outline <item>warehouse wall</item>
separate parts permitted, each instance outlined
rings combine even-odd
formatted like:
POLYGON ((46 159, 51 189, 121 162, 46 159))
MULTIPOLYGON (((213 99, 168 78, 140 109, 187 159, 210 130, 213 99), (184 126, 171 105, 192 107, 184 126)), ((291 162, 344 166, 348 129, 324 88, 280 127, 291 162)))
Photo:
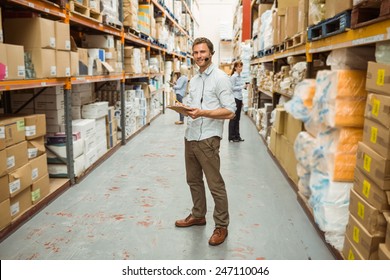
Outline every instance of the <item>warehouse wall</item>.
POLYGON ((197 0, 199 7, 199 16, 197 17, 199 26, 195 31, 195 37, 207 37, 213 42, 215 50, 216 51, 213 57, 213 62, 219 65, 219 57, 218 46, 220 38, 220 30, 219 30, 221 22, 227 22, 232 29, 233 24, 233 20, 234 10, 237 4, 237 0, 197 0))

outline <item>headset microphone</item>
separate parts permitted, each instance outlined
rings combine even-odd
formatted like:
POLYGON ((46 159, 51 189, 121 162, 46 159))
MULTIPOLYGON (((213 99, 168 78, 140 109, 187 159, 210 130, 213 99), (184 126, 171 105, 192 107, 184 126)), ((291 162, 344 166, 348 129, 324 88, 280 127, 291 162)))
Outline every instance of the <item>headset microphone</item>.
POLYGON ((208 57, 204 59, 206 62, 210 60, 209 59, 208 57))

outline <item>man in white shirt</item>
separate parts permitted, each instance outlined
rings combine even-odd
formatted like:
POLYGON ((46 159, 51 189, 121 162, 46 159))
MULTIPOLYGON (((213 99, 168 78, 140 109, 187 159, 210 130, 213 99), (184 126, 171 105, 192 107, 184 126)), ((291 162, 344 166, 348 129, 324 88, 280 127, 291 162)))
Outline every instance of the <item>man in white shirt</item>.
POLYGON ((203 37, 195 39, 193 43, 193 55, 195 62, 199 68, 198 72, 190 81, 189 95, 186 104, 190 108, 187 112, 189 117, 185 134, 185 157, 187 182, 190 188, 193 204, 192 212, 187 218, 176 221, 175 226, 180 227, 187 227, 195 225, 206 225, 205 215, 207 211, 206 202, 205 185, 203 179, 203 172, 215 204, 213 215, 215 226, 214 232, 209 240, 209 244, 215 246, 224 242, 228 234, 229 217, 228 206, 228 200, 224 181, 220 172, 220 163, 219 150, 223 132, 224 119, 232 119, 235 115, 236 105, 229 77, 212 62, 212 56, 214 52, 213 44, 209 39, 203 37))

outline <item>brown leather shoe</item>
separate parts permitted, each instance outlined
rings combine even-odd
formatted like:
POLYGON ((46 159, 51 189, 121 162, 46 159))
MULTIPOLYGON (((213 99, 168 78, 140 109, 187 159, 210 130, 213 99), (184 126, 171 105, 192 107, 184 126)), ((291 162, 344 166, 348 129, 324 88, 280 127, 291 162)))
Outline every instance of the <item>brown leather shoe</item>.
POLYGON ((196 218, 191 215, 193 214, 191 214, 186 218, 181 220, 177 220, 175 223, 175 226, 178 227, 188 227, 196 225, 200 226, 206 224, 206 220, 205 217, 200 218, 196 218))
POLYGON ((228 235, 228 231, 227 228, 222 227, 219 227, 215 228, 213 233, 210 239, 209 240, 209 244, 213 246, 216 246, 222 244, 225 240, 228 235))

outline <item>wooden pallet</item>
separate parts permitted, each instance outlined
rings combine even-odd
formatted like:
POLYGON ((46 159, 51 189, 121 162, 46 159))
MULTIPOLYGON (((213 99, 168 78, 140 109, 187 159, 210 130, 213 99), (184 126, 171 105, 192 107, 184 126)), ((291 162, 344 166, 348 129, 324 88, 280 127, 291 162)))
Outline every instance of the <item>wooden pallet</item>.
POLYGON ((287 50, 293 48, 300 46, 306 43, 306 34, 305 32, 301 32, 286 40, 285 43, 286 46, 285 47, 287 50))
POLYGON ((281 43, 283 44, 274 45, 273 47, 274 53, 281 52, 285 50, 286 49, 285 42, 281 43))
POLYGON ((122 28, 122 24, 117 22, 115 23, 110 20, 109 16, 105 15, 102 15, 102 19, 103 23, 104 24, 108 26, 110 26, 119 30, 123 29, 122 28))
POLYGON ((327 19, 315 25, 308 28, 308 41, 313 41, 321 39, 335 35, 344 32, 346 32, 349 27, 350 29, 351 19, 351 11, 345 11, 329 19, 327 19))
MULTIPOLYGON (((70 11, 73 13, 81 15, 81 16, 89 18, 100 23, 102 23, 103 18, 102 14, 92 10, 87 6, 75 1, 70 1, 69 3, 70 11)), ((87 0, 83 0, 85 1, 87 0)))
POLYGON ((353 8, 351 16, 351 28, 354 29, 375 23, 390 18, 390 0, 384 0, 380 1, 376 0, 367 0, 362 2, 355 6, 353 8))

